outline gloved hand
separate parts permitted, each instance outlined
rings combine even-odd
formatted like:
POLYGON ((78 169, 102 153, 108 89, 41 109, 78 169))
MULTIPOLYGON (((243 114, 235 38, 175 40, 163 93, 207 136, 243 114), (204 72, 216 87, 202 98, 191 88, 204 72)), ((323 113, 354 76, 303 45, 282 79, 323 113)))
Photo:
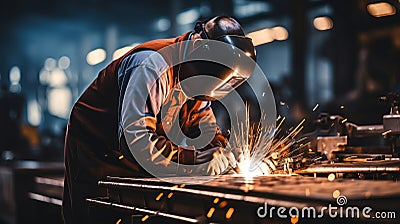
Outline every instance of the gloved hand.
POLYGON ((255 174, 258 175, 265 175, 272 174, 276 169, 275 161, 274 160, 265 158, 266 159, 263 159, 258 167, 255 171, 255 174))
POLYGON ((204 175, 219 175, 224 173, 227 169, 231 167, 232 168, 236 167, 236 161, 235 157, 232 152, 221 147, 216 147, 200 152, 198 152, 196 159, 196 164, 201 164, 199 168, 199 172, 204 175))

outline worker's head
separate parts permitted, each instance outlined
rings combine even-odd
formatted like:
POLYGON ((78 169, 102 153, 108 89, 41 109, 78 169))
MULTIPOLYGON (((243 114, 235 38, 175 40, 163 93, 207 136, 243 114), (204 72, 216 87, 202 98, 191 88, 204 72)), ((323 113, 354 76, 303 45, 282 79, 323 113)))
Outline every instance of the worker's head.
POLYGON ((194 39, 216 39, 219 37, 226 35, 230 35, 245 36, 244 32, 241 26, 234 18, 225 16, 218 16, 204 21, 200 21, 196 22, 194 29, 194 33, 192 37, 194 39))
POLYGON ((191 39, 188 46, 184 60, 180 67, 179 78, 183 92, 190 98, 196 98, 200 100, 212 100, 219 99, 223 97, 250 77, 255 65, 256 56, 254 46, 251 39, 245 36, 244 32, 241 26, 235 19, 225 16, 218 16, 208 20, 197 22, 194 28, 191 39))

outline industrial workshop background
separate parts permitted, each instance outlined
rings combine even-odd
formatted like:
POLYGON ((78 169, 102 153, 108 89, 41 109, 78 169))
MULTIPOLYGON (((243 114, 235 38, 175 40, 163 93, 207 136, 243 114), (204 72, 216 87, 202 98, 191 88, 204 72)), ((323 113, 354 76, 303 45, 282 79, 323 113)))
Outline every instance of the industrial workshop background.
MULTIPOLYGON (((274 93, 278 114, 285 117, 288 126, 295 125, 305 117, 308 121, 316 119, 319 112, 341 113, 344 118, 357 124, 382 124, 382 115, 389 113, 390 105, 378 100, 375 90, 384 93, 400 91, 400 0, 191 0, 144 0, 140 1, 124 0, 75 0, 71 1, 57 0, 13 0, 0 3, 0 204, 0 224, 25 223, 40 214, 42 220, 59 220, 58 214, 60 210, 63 167, 63 144, 65 130, 72 105, 105 65, 136 45, 152 39, 173 37, 192 29, 196 21, 215 15, 223 14, 232 16, 238 20, 256 45, 258 64, 267 76, 274 93), (47 184, 57 186, 46 195, 34 190, 47 184), (52 179, 41 178, 47 174, 59 177, 52 179)), ((306 122, 304 132, 312 131, 313 122, 306 122)))

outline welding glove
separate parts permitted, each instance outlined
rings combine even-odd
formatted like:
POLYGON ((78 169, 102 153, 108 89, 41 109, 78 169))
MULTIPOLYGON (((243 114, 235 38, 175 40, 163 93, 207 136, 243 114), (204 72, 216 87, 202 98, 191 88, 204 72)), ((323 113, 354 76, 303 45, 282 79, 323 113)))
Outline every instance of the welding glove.
POLYGON ((206 175, 217 175, 224 174, 230 168, 236 167, 236 161, 235 157, 232 152, 221 147, 216 147, 203 151, 198 152, 196 158, 196 164, 200 164, 199 169, 198 169, 201 174, 206 175))
POLYGON ((271 174, 276 170, 276 166, 273 160, 268 158, 266 158, 261 161, 259 166, 258 167, 255 171, 255 174, 258 175, 266 175, 271 174))

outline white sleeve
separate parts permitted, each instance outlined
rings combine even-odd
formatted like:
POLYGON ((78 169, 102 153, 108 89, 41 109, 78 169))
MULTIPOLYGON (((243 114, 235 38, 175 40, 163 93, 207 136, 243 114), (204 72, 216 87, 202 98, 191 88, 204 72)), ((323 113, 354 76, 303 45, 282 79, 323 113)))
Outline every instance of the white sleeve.
POLYGON ((176 163, 171 163, 174 157, 179 156, 178 147, 172 144, 163 136, 157 136, 156 129, 156 117, 160 110, 170 91, 168 77, 166 72, 169 67, 160 54, 156 53, 152 53, 140 63, 135 59, 130 59, 129 66, 122 64, 122 69, 130 74, 124 74, 130 76, 125 89, 121 107, 121 125, 126 142, 133 157, 139 165, 151 173, 172 173, 176 172, 176 163))
POLYGON ((124 68, 124 72, 129 74, 124 74, 130 78, 125 88, 124 95, 122 102, 121 113, 121 121, 124 128, 129 120, 132 121, 132 118, 136 120, 144 116, 156 116, 159 112, 162 104, 165 100, 169 91, 168 89, 169 83, 166 71, 168 69, 168 65, 161 55, 153 51, 137 52, 134 59, 129 60, 129 65, 120 66, 124 68))

